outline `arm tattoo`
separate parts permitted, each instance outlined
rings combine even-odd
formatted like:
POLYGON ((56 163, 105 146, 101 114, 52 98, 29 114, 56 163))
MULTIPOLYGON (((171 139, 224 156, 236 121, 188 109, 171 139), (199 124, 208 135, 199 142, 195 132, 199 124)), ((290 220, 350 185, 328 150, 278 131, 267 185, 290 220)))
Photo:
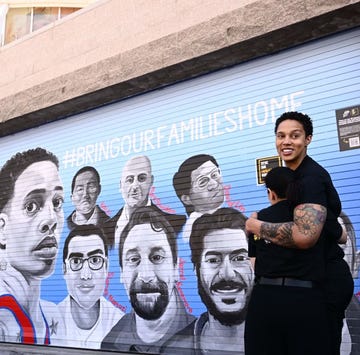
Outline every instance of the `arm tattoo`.
POLYGON ((326 219, 326 208, 320 205, 314 205, 304 204, 296 207, 294 211, 294 223, 298 226, 300 233, 307 237, 312 238, 320 226, 323 225, 326 219))
POLYGON ((289 248, 296 248, 298 247, 293 238, 293 228, 295 224, 302 237, 310 240, 316 238, 326 219, 326 208, 320 205, 314 204, 303 204, 297 206, 294 211, 294 222, 274 223, 262 222, 260 229, 260 236, 264 239, 268 240, 277 245, 289 248))
POLYGON ((291 229, 294 224, 293 222, 281 223, 270 223, 264 222, 261 224, 260 233, 261 237, 274 243, 281 246, 289 248, 295 248, 296 246, 294 242, 291 229))

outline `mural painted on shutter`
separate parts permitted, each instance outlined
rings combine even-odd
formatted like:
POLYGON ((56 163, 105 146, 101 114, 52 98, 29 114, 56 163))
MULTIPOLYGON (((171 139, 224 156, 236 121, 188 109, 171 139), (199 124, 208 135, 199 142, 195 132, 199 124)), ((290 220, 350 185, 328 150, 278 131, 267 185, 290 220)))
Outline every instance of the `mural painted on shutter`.
POLYGON ((182 353, 205 350, 243 351, 244 316, 254 280, 253 270, 247 256, 247 241, 243 225, 246 216, 267 206, 266 188, 258 183, 257 160, 276 156, 274 122, 284 111, 301 111, 313 118, 314 136, 307 153, 329 171, 342 202, 343 218, 351 236, 344 248, 355 282, 354 296, 348 310, 342 349, 344 355, 359 350, 358 334, 353 334, 360 321, 358 270, 359 264, 358 240, 360 231, 360 170, 359 149, 339 151, 336 110, 360 104, 359 89, 360 30, 354 30, 148 93, 1 139, 0 164, 5 172, 1 178, 0 337, 4 341, 157 353, 182 353), (214 216, 207 223, 216 225, 218 209, 238 224, 221 225, 210 233, 215 237, 205 241, 202 247, 196 248, 190 239, 192 224, 208 212, 214 216), (210 318, 229 329, 229 336, 202 338, 210 318), (225 258, 234 277, 229 285, 219 277, 225 258), (208 262, 202 262, 205 248, 210 256, 208 262))

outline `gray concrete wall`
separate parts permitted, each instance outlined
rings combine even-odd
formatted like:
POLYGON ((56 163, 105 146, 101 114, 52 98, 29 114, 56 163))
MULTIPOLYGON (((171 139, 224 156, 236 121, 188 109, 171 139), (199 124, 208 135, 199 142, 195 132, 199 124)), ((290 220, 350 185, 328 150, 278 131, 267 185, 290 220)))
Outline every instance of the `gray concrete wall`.
POLYGON ((102 0, 78 12, 22 39, 0 48, 0 137, 5 135, 153 89, 277 51, 359 25, 360 21, 360 1, 330 0, 295 0, 291 1, 275 0, 252 1, 224 0, 136 0, 129 2, 113 0, 102 0))

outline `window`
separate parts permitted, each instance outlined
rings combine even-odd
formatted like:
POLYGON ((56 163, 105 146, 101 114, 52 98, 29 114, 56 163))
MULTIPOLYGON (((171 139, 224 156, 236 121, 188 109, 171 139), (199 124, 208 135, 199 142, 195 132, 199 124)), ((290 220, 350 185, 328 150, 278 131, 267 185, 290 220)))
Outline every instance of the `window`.
POLYGON ((31 24, 31 8, 16 8, 12 9, 9 9, 6 17, 5 38, 5 44, 6 44, 22 37, 30 32, 31 24))
POLYGON ((9 8, 6 15, 5 26, 5 37, 1 41, 1 45, 7 44, 43 27, 80 9, 79 8, 67 7, 26 7, 22 8, 9 8))

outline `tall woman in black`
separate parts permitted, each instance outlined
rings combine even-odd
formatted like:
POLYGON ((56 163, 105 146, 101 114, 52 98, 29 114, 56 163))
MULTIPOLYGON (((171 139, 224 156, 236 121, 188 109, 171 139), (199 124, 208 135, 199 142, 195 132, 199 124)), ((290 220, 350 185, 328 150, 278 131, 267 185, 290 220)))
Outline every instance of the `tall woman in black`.
POLYGON ((254 215, 246 221, 247 230, 279 246, 303 250, 313 255, 304 266, 308 271, 300 279, 313 282, 322 289, 327 318, 326 328, 328 334, 329 350, 324 350, 319 354, 327 354, 336 355, 340 353, 341 333, 344 311, 350 301, 353 291, 353 282, 349 268, 343 258, 344 254, 338 244, 346 239, 346 235, 337 220, 341 210, 341 204, 340 199, 329 174, 323 167, 307 155, 307 147, 312 141, 313 128, 310 116, 297 112, 285 112, 275 122, 276 146, 279 155, 287 167, 294 171, 297 180, 301 185, 301 194, 299 198, 299 202, 294 209, 293 222, 272 223, 258 219, 254 215))
MULTIPOLYGON (((304 250, 282 247, 253 235, 249 239, 249 257, 255 257, 255 269, 256 281, 250 301, 246 320, 245 337, 245 351, 247 355, 257 355, 268 354, 281 355, 328 354, 326 347, 326 326, 327 322, 323 294, 309 270, 309 264, 315 266, 322 263, 321 257, 317 258, 313 250, 304 250)), ((293 221, 293 209, 296 204, 299 187, 295 181, 295 174, 290 168, 279 167, 271 170, 265 178, 268 196, 271 206, 258 212, 258 218, 263 221, 278 223, 293 221)))

